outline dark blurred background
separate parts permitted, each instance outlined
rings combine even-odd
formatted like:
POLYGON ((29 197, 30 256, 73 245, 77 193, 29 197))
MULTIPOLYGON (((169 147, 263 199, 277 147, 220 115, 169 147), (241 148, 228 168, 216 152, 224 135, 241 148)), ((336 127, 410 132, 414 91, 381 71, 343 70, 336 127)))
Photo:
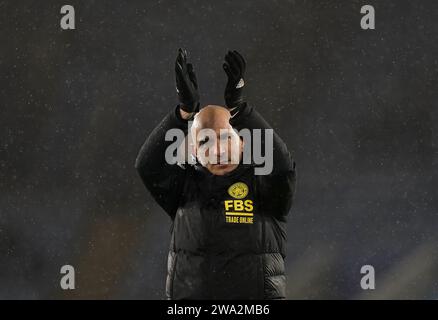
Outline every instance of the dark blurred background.
POLYGON ((299 170, 298 188, 288 224, 288 254, 287 259, 288 299, 392 299, 438 299, 438 199, 437 195, 438 83, 438 1, 379 1, 204 1, 27 1, 0 1, 0 299, 82 298, 117 299, 163 299, 164 294, 170 219, 154 202, 142 184, 134 168, 135 157, 145 138, 177 101, 174 83, 174 61, 179 47, 186 48, 195 66, 202 93, 202 104, 222 104, 225 76, 220 64, 227 50, 236 49, 247 58, 247 98, 274 127, 292 151, 299 170), (374 265, 376 273, 376 290, 366 292, 360 288, 360 267, 366 264, 374 265), (59 285, 61 267, 69 263, 76 268, 76 290, 62 291, 59 285), (73 5, 76 13, 76 30, 60 30, 60 7, 65 4, 73 5), (376 29, 365 31, 360 28, 360 7, 372 4, 376 11, 376 29))

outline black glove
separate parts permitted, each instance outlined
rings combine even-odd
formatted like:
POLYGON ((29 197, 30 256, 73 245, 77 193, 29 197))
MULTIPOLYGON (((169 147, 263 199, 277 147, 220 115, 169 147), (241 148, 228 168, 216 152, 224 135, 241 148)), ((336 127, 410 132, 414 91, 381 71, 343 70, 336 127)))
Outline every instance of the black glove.
POLYGON ((244 76, 246 65, 244 58, 235 50, 233 51, 228 51, 225 57, 225 61, 223 65, 223 68, 226 73, 228 77, 228 81, 225 90, 225 102, 227 107, 232 110, 232 114, 238 112, 241 107, 245 104, 245 98, 243 94, 244 80, 244 76))
POLYGON ((187 64, 187 51, 179 48, 177 58, 175 63, 176 81, 176 88, 178 95, 180 103, 180 108, 185 111, 190 113, 199 111, 199 97, 198 86, 196 76, 194 72, 192 64, 187 64))

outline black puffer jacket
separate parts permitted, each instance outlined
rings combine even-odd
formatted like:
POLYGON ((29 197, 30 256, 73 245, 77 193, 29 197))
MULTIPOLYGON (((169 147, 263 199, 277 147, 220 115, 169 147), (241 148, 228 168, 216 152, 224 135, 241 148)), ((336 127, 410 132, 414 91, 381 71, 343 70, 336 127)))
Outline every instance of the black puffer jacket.
MULTIPOLYGON (((167 164, 165 160, 165 149, 172 143, 164 139, 167 129, 179 128, 187 132, 187 122, 180 118, 178 106, 155 128, 142 147, 136 161, 136 167, 145 185, 159 205, 167 212, 172 221, 172 231, 168 261, 168 274, 166 284, 166 295, 168 299, 284 299, 286 294, 286 281, 284 264, 286 240, 286 217, 291 207, 294 193, 296 177, 295 164, 281 139, 274 132, 274 166, 271 175, 254 175, 255 166, 240 164, 237 169, 223 176, 215 176, 203 167, 199 165, 181 167, 167 164)), ((230 121, 234 128, 265 129, 270 127, 252 107, 247 106, 230 121)))

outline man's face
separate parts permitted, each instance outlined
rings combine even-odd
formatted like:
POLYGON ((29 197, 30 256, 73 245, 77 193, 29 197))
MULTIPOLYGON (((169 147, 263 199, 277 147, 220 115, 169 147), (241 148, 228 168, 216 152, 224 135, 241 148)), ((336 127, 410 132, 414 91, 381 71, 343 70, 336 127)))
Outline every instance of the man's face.
POLYGON ((210 171, 213 175, 223 175, 236 169, 241 158, 243 149, 243 143, 238 134, 234 131, 229 122, 229 114, 227 110, 222 116, 221 112, 212 115, 204 114, 200 115, 201 119, 207 116, 213 117, 213 119, 210 118, 209 121, 199 121, 192 132, 193 146, 194 153, 200 163, 210 171))

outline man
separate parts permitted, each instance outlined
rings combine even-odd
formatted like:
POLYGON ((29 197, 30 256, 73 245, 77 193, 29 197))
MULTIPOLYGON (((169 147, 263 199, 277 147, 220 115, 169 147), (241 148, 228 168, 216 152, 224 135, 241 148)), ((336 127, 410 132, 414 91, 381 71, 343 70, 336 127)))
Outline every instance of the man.
POLYGON ((157 202, 171 218, 172 226, 166 285, 166 295, 168 299, 286 299, 286 282, 284 262, 286 246, 286 217, 292 205, 296 179, 295 164, 282 140, 274 132, 272 149, 266 152, 273 152, 273 168, 269 175, 254 175, 257 164, 243 162, 244 141, 237 139, 237 148, 232 148, 232 139, 221 135, 221 129, 228 129, 231 136, 235 130, 271 129, 262 117, 246 102, 243 93, 244 85, 245 59, 236 51, 227 53, 223 67, 228 77, 225 93, 225 106, 206 106, 200 110, 198 86, 193 67, 187 60, 187 53, 180 48, 175 66, 177 90, 180 102, 153 131, 142 146, 136 161, 136 167, 146 187, 157 202), (179 129, 188 134, 188 120, 194 120, 191 130, 193 142, 192 153, 197 162, 192 165, 169 164, 165 157, 166 150, 172 142, 165 139, 166 132, 171 129, 179 129), (198 134, 205 129, 212 130, 216 135, 207 137, 198 134), (214 148, 199 152, 207 141, 214 148), (228 161, 237 153, 236 163, 228 161), (229 146, 224 154, 224 144, 229 146))

